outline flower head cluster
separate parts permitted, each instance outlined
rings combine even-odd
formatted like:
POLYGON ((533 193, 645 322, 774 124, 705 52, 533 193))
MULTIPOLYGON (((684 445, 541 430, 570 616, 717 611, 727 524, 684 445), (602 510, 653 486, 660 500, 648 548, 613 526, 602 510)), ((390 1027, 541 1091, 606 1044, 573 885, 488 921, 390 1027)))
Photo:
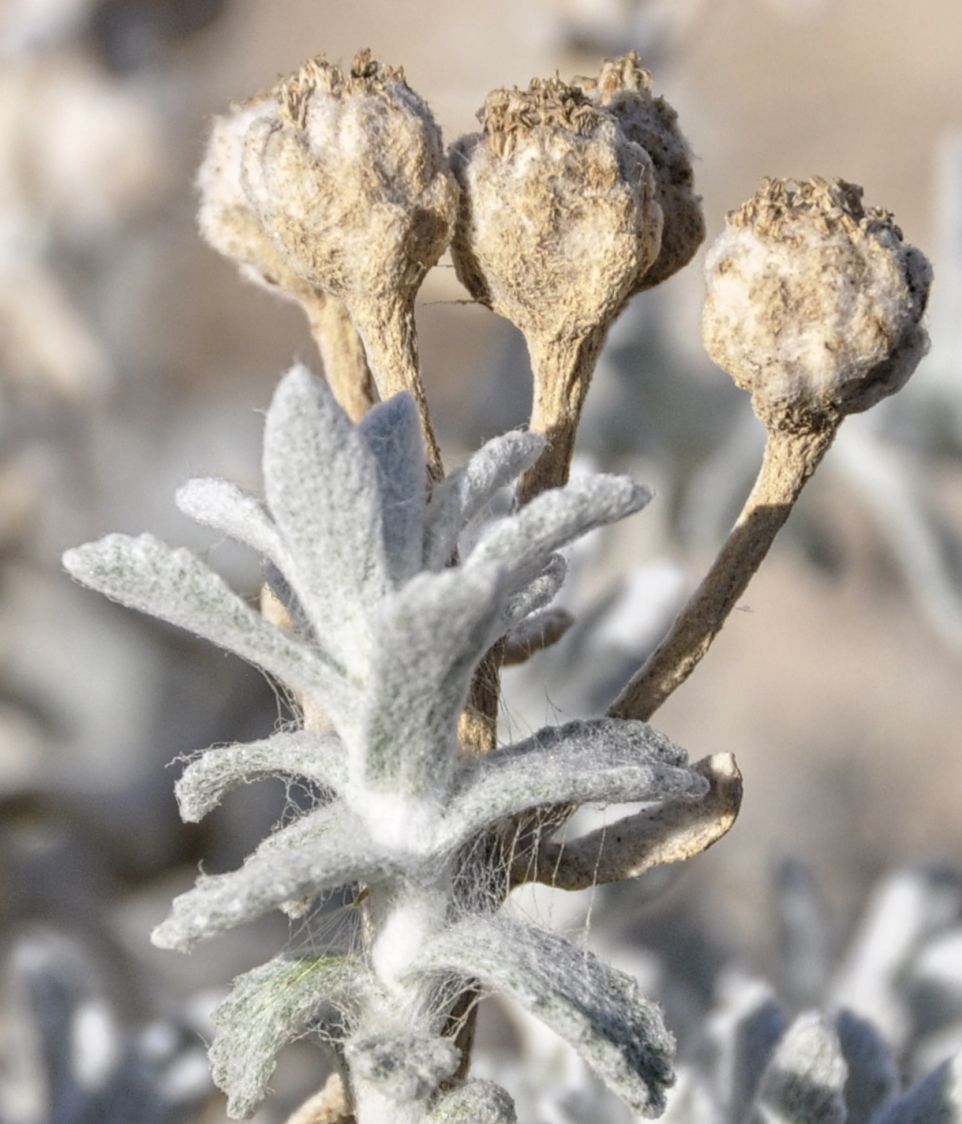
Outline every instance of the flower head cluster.
POLYGON ((496 848, 477 845, 495 829, 538 807, 592 801, 698 801, 709 787, 679 749, 642 722, 601 719, 552 727, 482 758, 462 755, 456 733, 472 675, 490 645, 542 610, 564 580, 559 548, 594 528, 644 507, 649 491, 623 477, 592 476, 539 496, 517 512, 490 519, 491 503, 541 453, 543 438, 515 431, 491 441, 429 494, 417 412, 409 395, 379 404, 358 427, 350 422, 322 381, 296 367, 281 381, 266 419, 264 458, 266 505, 222 480, 193 480, 178 493, 178 505, 194 518, 253 547, 268 559, 270 583, 294 622, 286 632, 267 622, 197 559, 148 537, 114 536, 68 552, 64 561, 74 577, 122 602, 194 631, 263 668, 329 719, 323 727, 282 732, 257 743, 211 749, 188 766, 176 789, 184 819, 199 820, 233 788, 258 777, 279 774, 306 780, 324 794, 320 805, 270 836, 238 871, 200 878, 153 935, 156 944, 181 950, 293 901, 361 882, 377 935, 362 954, 286 954, 240 979, 218 1015, 220 1034, 212 1049, 216 1078, 230 1094, 232 1112, 246 1116, 263 1096, 277 1050, 332 1005, 341 1012, 355 1101, 387 1098, 402 1120, 422 1120, 459 1060, 435 997, 439 982, 477 979, 514 997, 570 1041, 636 1112, 657 1113, 671 1077, 671 1042, 657 1010, 636 994, 636 983, 558 937, 497 916, 478 889, 498 878, 496 848))

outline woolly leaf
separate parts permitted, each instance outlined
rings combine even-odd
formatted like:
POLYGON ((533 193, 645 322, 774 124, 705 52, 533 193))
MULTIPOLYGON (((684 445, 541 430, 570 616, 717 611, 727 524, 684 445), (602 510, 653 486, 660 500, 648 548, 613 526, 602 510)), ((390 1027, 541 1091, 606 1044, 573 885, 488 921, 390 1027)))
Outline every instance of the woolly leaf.
POLYGON ((396 585, 407 581, 421 568, 427 479, 419 416, 414 398, 409 393, 403 393, 373 407, 359 425, 378 463, 384 541, 389 573, 396 585))
POLYGON ((721 1009, 708 1020, 703 1038, 696 1047, 695 1069, 707 1075, 718 1103, 724 1110, 717 1113, 717 1119, 725 1124, 743 1124, 753 1100, 762 1074, 787 1025, 787 1017, 766 984, 731 974, 719 982, 721 1009))
POLYGON ((687 754, 645 723, 604 718, 591 721, 575 721, 559 727, 547 727, 526 740, 464 764, 457 776, 445 825, 452 843, 463 841, 487 825, 535 807, 554 804, 598 802, 615 803, 703 796, 709 787, 706 779, 686 768, 687 754))
POLYGON ((873 1120, 871 1124, 962 1124, 962 1052, 945 1062, 925 1078, 914 1085, 901 1097, 885 1109, 873 1120))
POLYGON ((844 1092, 847 1113, 846 1124, 869 1124, 880 1110, 894 1099, 899 1089, 898 1072, 887 1046, 872 1024, 850 1012, 844 1010, 836 1017, 836 1029, 848 1071, 844 1092))
POLYGON ((507 918, 473 918, 457 923, 425 945, 418 970, 478 979, 485 985, 512 998, 572 1045, 585 1061, 633 1110, 651 1118, 660 1114, 665 1106, 665 1090, 673 1083, 672 1060, 675 1045, 656 1006, 639 995, 637 982, 627 975, 606 966, 587 950, 578 948, 559 936, 507 918))
POLYGON ((358 428, 352 424, 324 382, 297 365, 279 383, 266 418, 263 463, 267 502, 294 562, 284 573, 319 636, 352 671, 363 667, 370 640, 366 606, 384 595, 389 585, 381 520, 381 500, 377 460, 358 428))
POLYGON ((185 549, 174 550, 147 534, 136 538, 114 534, 64 553, 63 565, 78 581, 129 607, 134 608, 199 635, 253 663, 295 689, 316 696, 333 717, 351 711, 353 692, 344 681, 339 668, 321 651, 305 646, 272 626, 227 587, 225 582, 185 549))
POLYGON ((197 522, 222 532, 236 541, 246 544, 280 568, 284 568, 286 555, 279 535, 262 502, 246 493, 229 481, 213 478, 193 478, 176 492, 176 502, 181 511, 197 522))
POLYGON ((536 577, 521 591, 508 598, 505 607, 504 618, 507 625, 512 625, 545 608, 561 589, 566 577, 567 565, 563 556, 559 554, 552 554, 540 574, 536 577))
POLYGON ((337 802, 310 816, 294 822, 286 838, 283 831, 269 837, 237 870, 224 874, 200 877, 193 889, 175 898, 170 915, 152 934, 152 942, 159 947, 189 951, 195 944, 257 918, 284 903, 360 881, 372 881, 394 871, 397 863, 368 840, 362 827, 337 802), (277 854, 283 847, 283 858, 277 854))
POLYGON ((495 1083, 484 1080, 471 1080, 438 1097, 426 1119, 426 1124, 517 1124, 517 1118, 513 1101, 507 1092, 495 1083))
POLYGON ((451 1039, 412 1031, 407 1033, 367 1035, 350 1040, 344 1050, 355 1083, 369 1083, 391 1101, 403 1103, 425 1099, 457 1071, 460 1060, 460 1052, 451 1039))
POLYGON ((345 777, 343 744, 335 735, 322 735, 302 730, 275 734, 270 738, 250 743, 211 748, 189 763, 174 787, 182 819, 186 822, 198 822, 220 803, 226 794, 239 786, 271 776, 300 777, 336 791, 342 788, 345 777))
POLYGON ((434 490, 426 514, 424 565, 427 569, 438 570, 449 562, 457 547, 459 535, 468 522, 480 513, 498 491, 512 481, 538 458, 546 443, 543 435, 512 431, 489 441, 470 457, 466 464, 448 475, 434 490))
POLYGON ((497 634, 501 611, 501 567, 489 566, 466 572, 457 567, 437 574, 421 573, 396 594, 384 600, 376 620, 378 643, 369 674, 369 708, 365 723, 365 771, 369 783, 382 788, 390 784, 407 793, 442 790, 456 749, 456 721, 464 704, 473 670, 497 634))
POLYGON ((847 1076, 847 1070, 836 1031, 818 1012, 806 1012, 796 1018, 789 1028, 762 1076, 751 1124, 845 1124, 846 1110, 843 1092, 847 1076))
POLYGON ((209 1051, 213 1080, 228 1095, 228 1115, 235 1119, 249 1118, 263 1099, 280 1049, 306 1031, 322 1006, 329 1005, 342 1009, 353 1006, 361 999, 367 978, 362 962, 353 957, 332 953, 305 957, 282 955, 235 979, 231 991, 212 1016, 217 1031, 209 1051))
POLYGON ((551 554, 594 528, 616 521, 644 507, 651 498, 650 490, 624 477, 605 475, 578 478, 562 488, 551 489, 537 496, 517 513, 494 522, 482 532, 465 565, 470 566, 497 561, 505 563, 509 570, 509 588, 516 591, 533 580, 544 567, 551 554))

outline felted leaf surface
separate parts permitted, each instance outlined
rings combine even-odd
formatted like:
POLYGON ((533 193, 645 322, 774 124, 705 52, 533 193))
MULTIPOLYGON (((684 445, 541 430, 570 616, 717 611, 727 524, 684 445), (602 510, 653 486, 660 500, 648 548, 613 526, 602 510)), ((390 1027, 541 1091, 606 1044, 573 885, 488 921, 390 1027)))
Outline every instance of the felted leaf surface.
POLYGON ((665 1092, 674 1080, 672 1065, 675 1043, 666 1029, 657 1006, 640 996, 636 980, 601 963, 594 955, 559 936, 507 918, 472 918, 455 924, 426 945, 418 970, 479 979, 483 984, 512 998, 571 1044, 584 1060, 629 1107, 647 1117, 659 1116, 665 1106, 665 1092))
POLYGON ((282 955, 235 979, 229 995, 216 1009, 212 1018, 217 1029, 209 1053, 214 1081, 228 1096, 228 1115, 236 1120, 250 1117, 267 1092, 268 1082, 274 1070, 278 1053, 286 1044, 303 1034, 323 1006, 330 1005, 342 1010, 360 1001, 366 981, 364 965, 354 957, 330 953, 305 957, 282 955))
POLYGON ((484 1080, 471 1080, 441 1095, 435 1102, 426 1119, 426 1124, 517 1124, 517 1118, 513 1101, 507 1092, 495 1083, 484 1080))
POLYGON ((182 819, 186 822, 198 822, 220 803, 227 793, 240 786, 264 778, 275 776, 303 778, 325 788, 340 790, 346 778, 344 746, 338 737, 300 730, 280 733, 259 741, 209 749, 188 764, 174 787, 182 819))
POLYGON ((483 531, 464 565, 469 566, 499 561, 508 566, 510 591, 519 590, 538 575, 552 553, 597 527, 614 522, 644 507, 652 496, 648 489, 624 477, 605 475, 578 478, 562 488, 551 489, 537 496, 515 514, 496 521, 483 531))
POLYGON ((345 1051, 353 1079, 366 1082, 374 1086, 391 1101, 402 1103, 425 1099, 444 1081, 457 1071, 461 1053, 450 1038, 430 1035, 413 1031, 402 1034, 379 1034, 353 1038, 348 1042, 345 1051))
POLYGON ((838 1037, 832 1024, 817 1012, 807 1012, 798 1016, 790 1026, 762 1075, 751 1124, 846 1124, 844 1088, 848 1074, 838 1037))
POLYGON ((500 628, 502 602, 501 593, 502 571, 500 566, 477 567, 468 573, 457 567, 436 574, 422 573, 381 604, 376 621, 378 645, 370 664, 364 731, 365 773, 370 783, 378 787, 396 783, 405 794, 444 790, 456 747, 456 723, 465 701, 472 673, 500 628))
POLYGON ((709 787, 705 778, 686 768, 687 754, 645 723, 604 718, 592 721, 577 721, 539 731, 529 739, 464 764, 456 777, 445 825, 453 841, 461 842, 482 828, 501 819, 542 805, 599 802, 619 803, 703 796, 709 787))
POLYGON ((335 663, 321 651, 305 646, 272 626, 229 588, 224 581, 185 549, 172 549, 148 534, 135 538, 114 534, 64 553, 64 567, 79 581, 117 601, 185 629, 240 656, 298 690, 316 696, 333 717, 352 710, 353 692, 335 663))
POLYGON ((152 934, 152 942, 159 947, 188 951, 195 944, 258 917, 287 902, 360 881, 372 881, 396 870, 396 861, 369 841, 362 827, 336 802, 309 817, 303 817, 283 831, 269 837, 237 870, 224 874, 200 877, 193 889, 175 898, 170 915, 152 934), (290 839, 306 832, 299 843, 290 839))
POLYGON ((546 443, 543 435, 512 431, 489 441, 471 456, 465 465, 451 473, 435 488, 426 512, 424 566, 434 571, 446 566, 455 551, 461 531, 491 500, 496 493, 516 478, 538 458, 546 443))
POLYGON ((510 626, 541 610, 547 606, 560 590, 566 577, 567 565, 563 556, 559 554, 552 554, 540 574, 536 577, 524 588, 507 599, 504 614, 506 625, 510 626))
POLYGON ((341 409, 326 384, 301 366, 296 366, 279 382, 265 422, 263 466, 267 503, 294 563, 284 572, 319 637, 349 669, 362 669, 371 640, 367 614, 368 606, 388 592, 388 572, 381 521, 382 504, 377 461, 366 440, 341 409))
POLYGON ((419 416, 413 395, 403 393, 373 407, 361 422, 360 428, 378 464, 384 541, 389 575, 396 585, 407 581, 421 568, 423 547, 427 479, 419 416))
POLYGON ((211 527, 250 547, 282 569, 285 565, 286 555, 279 535, 262 502, 246 493, 229 481, 213 478, 193 478, 176 492, 176 502, 181 511, 200 524, 211 527))
POLYGON ((846 1124, 870 1124, 877 1113, 894 1099, 899 1090, 899 1076, 888 1047, 871 1023, 848 1011, 843 1011, 836 1017, 836 1029, 848 1071, 844 1092, 847 1113, 846 1124))
POLYGON ((925 1078, 914 1085, 901 1097, 882 1111, 873 1119, 872 1124, 962 1124, 962 1052, 945 1062, 925 1078))

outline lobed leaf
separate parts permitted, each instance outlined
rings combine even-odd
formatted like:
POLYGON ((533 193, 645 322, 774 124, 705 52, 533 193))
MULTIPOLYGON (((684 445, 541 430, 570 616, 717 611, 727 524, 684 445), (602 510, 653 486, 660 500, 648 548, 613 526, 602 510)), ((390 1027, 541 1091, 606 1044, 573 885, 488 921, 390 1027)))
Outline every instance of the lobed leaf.
POLYGON ((517 1124, 517 1118, 513 1101, 507 1092, 495 1083, 484 1080, 471 1080, 441 1095, 434 1102, 425 1124, 517 1124))
POLYGON ((524 588, 507 599, 504 614, 506 625, 511 626, 519 623, 532 614, 545 608, 557 594, 564 583, 567 571, 567 563, 561 554, 551 554, 540 574, 536 577, 524 588))
POLYGON ((884 1107, 893 1101, 899 1090, 899 1077, 896 1065, 886 1044, 871 1023, 848 1011, 843 1011, 836 1017, 835 1025, 848 1073, 844 1094, 847 1114, 845 1124, 870 1124, 884 1107))
POLYGON ((837 1033, 829 1021, 818 1012, 811 1011, 800 1014, 789 1027, 762 1075, 750 1124, 846 1124, 844 1089, 848 1072, 837 1033))
POLYGON ((397 870, 397 861, 369 841, 361 825, 337 802, 309 816, 302 817, 287 828, 268 837, 237 871, 199 878, 194 888, 174 899, 170 916, 154 930, 151 940, 158 947, 188 951, 196 944, 259 917, 287 902, 314 896, 325 890, 378 878, 397 870))
POLYGON ((420 420, 415 400, 410 393, 402 393, 373 407, 360 423, 360 429, 377 461, 384 543, 389 574, 396 586, 405 583, 420 570, 422 563, 427 480, 420 420))
POLYGON ((926 1077, 917 1083, 873 1119, 872 1124, 962 1124, 962 1052, 946 1061, 926 1077))
POLYGON ((259 741, 209 749, 188 764, 174 787, 182 819, 186 822, 198 822, 219 804, 226 794, 239 786, 272 776, 301 777, 322 787, 340 791, 346 778, 344 745, 336 735, 326 735, 300 730, 280 733, 259 741))
POLYGON ((510 919, 471 917, 455 924, 425 945, 418 971, 480 979, 483 984, 510 997, 569 1042, 591 1068, 633 1110, 651 1118, 664 1111, 666 1090, 673 1083, 672 1059, 675 1045, 656 1006, 639 995, 636 980, 605 965, 592 954, 556 935, 510 919))
POLYGON ((134 538, 114 533, 97 542, 66 551, 63 557, 64 566, 78 581, 127 606, 187 630, 226 649, 270 673, 293 688, 317 697, 333 718, 352 712, 354 691, 345 681, 340 667, 320 649, 305 646, 268 623, 227 586, 224 581, 185 549, 172 549, 149 534, 134 538))
POLYGON ((445 789, 456 749, 457 719, 464 705, 473 671, 500 629, 502 572, 498 566, 478 567, 467 573, 456 567, 436 574, 422 573, 381 604, 376 620, 378 644, 371 660, 363 738, 366 782, 380 788, 396 785, 398 791, 421 794, 445 789))
POLYGON ((445 823, 445 842, 450 845, 461 843, 485 827, 535 807, 594 802, 619 803, 704 796, 708 789, 707 780, 685 766, 688 756, 663 735, 641 722, 605 718, 589 721, 575 721, 559 727, 547 727, 526 740, 483 757, 465 762, 457 775, 445 823))
POLYGON ((644 507, 651 498, 651 491, 625 477, 606 475, 577 478, 564 487, 548 490, 535 497, 517 513, 495 521, 483 531, 465 563, 467 568, 484 563, 501 562, 508 567, 510 591, 519 590, 533 580, 545 566, 551 554, 593 529, 616 521, 644 507))
POLYGON ((536 460, 545 447, 546 441, 542 435, 513 430, 489 441, 471 456, 465 465, 451 473, 434 489, 426 514, 425 533, 424 568, 437 571, 449 563, 457 548, 459 535, 466 525, 481 512, 499 490, 509 484, 536 460))
POLYGON ((315 957, 284 954, 235 979, 228 997, 213 1012, 216 1033, 209 1054, 214 1082, 228 1095, 228 1115, 236 1120, 250 1117, 268 1092, 268 1082, 275 1068, 277 1055, 286 1044, 303 1034, 325 1004, 342 1010, 358 1004, 367 985, 367 974, 362 962, 346 954, 327 953, 315 957))
POLYGON ((193 478, 186 483, 176 492, 176 502, 181 511, 197 522, 226 534, 231 538, 249 546, 283 570, 287 564, 286 553, 277 529, 260 500, 246 493, 229 481, 215 478, 193 478))
POLYGON ((443 1081, 453 1076, 459 1065, 461 1054, 451 1039, 412 1030, 406 1033, 385 1033, 356 1037, 347 1042, 345 1053, 353 1080, 370 1084, 389 1100, 400 1104, 427 1099, 443 1081))
POLYGON ((337 403, 327 385, 302 366, 294 366, 278 385, 266 418, 263 459, 267 503, 294 563, 284 573, 319 637, 351 671, 361 672, 371 643, 367 606, 384 596, 389 586, 383 529, 378 463, 366 440, 337 403))

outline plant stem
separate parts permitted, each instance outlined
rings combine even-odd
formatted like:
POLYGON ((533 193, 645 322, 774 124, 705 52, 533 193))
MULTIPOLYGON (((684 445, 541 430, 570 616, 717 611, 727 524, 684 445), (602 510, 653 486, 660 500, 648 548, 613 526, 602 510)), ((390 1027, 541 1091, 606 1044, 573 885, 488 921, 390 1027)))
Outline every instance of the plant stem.
POLYGON ((413 301, 393 294, 378 297, 368 294, 364 300, 350 301, 348 305, 351 317, 363 342, 368 362, 381 398, 386 399, 404 391, 412 394, 416 402, 421 422, 428 471, 431 481, 438 482, 444 475, 440 451, 434 432, 419 368, 413 301))
POLYGON ((366 360, 363 345, 344 304, 334 297, 316 291, 312 297, 304 296, 300 298, 309 322, 311 331, 321 356, 325 376, 337 400, 354 423, 360 422, 377 400, 374 382, 366 360))
POLYGON ((662 704, 684 682, 702 659, 768 552, 804 486, 831 445, 838 426, 830 425, 815 431, 791 432, 770 428, 762 464, 754 486, 728 538, 700 586, 685 605, 667 635, 608 711, 612 717, 648 720, 662 704))
POLYGON ((531 432, 544 434, 548 440, 548 448, 523 477, 519 493, 519 505, 523 505, 542 491, 567 483, 579 419, 592 374, 606 334, 605 329, 595 329, 576 337, 553 338, 544 340, 532 337, 527 338, 533 377, 533 402, 529 428, 531 432))

